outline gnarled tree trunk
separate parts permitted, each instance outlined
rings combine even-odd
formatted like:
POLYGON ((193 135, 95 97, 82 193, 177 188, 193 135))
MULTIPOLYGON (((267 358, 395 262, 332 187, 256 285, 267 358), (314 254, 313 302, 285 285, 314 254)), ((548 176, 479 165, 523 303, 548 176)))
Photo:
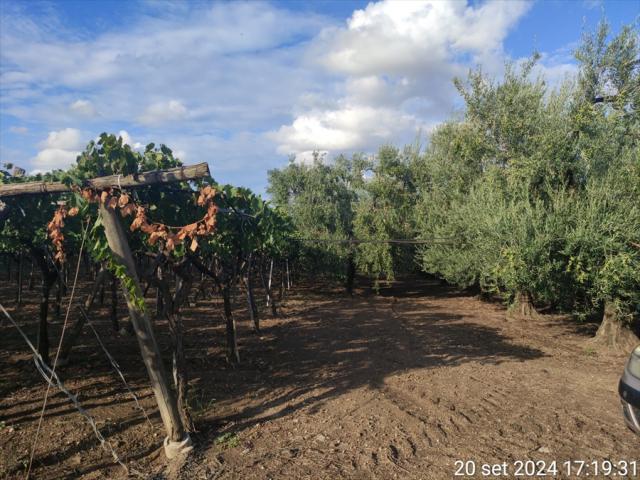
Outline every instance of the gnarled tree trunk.
POLYGON ((171 333, 173 346, 173 375, 177 396, 177 402, 180 416, 184 426, 189 431, 195 431, 193 422, 189 412, 188 403, 188 395, 189 381, 184 348, 184 328, 180 309, 186 300, 192 285, 192 277, 186 266, 181 266, 176 269, 176 289, 172 299, 168 296, 169 292, 166 282, 162 282, 163 287, 162 290, 165 297, 164 306, 171 333))
POLYGON ((31 247, 31 254, 33 261, 37 263, 41 271, 42 279, 42 285, 39 318, 39 325, 37 341, 38 352, 46 364, 49 365, 49 349, 48 326, 47 320, 48 314, 49 298, 51 289, 57 278, 57 274, 55 270, 49 268, 44 251, 35 247, 31 247))
POLYGON ((614 349, 626 351, 630 351, 637 346, 640 340, 633 332, 612 301, 606 301, 604 307, 603 320, 594 337, 591 341, 592 343, 614 349))
POLYGON ((229 361, 233 363, 240 363, 240 358, 237 343, 237 335, 235 319, 234 320, 231 304, 231 285, 227 283, 222 287, 223 305, 224 303, 223 314, 226 326, 227 348, 229 361))
POLYGON ((531 296, 528 291, 521 291, 516 294, 515 301, 513 305, 514 310, 520 315, 524 317, 531 317, 537 315, 531 296))
POLYGON ((356 267, 353 253, 350 253, 347 260, 346 271, 346 284, 345 284, 347 295, 353 295, 354 282, 355 280, 356 267))

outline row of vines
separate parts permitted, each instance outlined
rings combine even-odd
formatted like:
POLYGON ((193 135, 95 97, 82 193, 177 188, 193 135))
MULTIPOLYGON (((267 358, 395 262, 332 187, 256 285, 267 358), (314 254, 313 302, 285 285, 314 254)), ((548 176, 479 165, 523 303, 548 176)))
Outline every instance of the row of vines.
POLYGON ((119 287, 124 287, 125 297, 141 310, 150 310, 148 291, 156 292, 156 315, 167 320, 172 340, 174 385, 181 420, 187 431, 194 429, 187 402, 189 381, 183 343, 184 327, 181 314, 183 306, 204 296, 219 295, 223 301, 222 316, 225 322, 228 360, 233 363, 240 362, 234 311, 234 297, 245 294, 247 308, 255 331, 260 332, 260 313, 254 291, 257 282, 265 289, 270 314, 275 315, 283 293, 281 287, 296 251, 291 224, 284 215, 247 189, 218 184, 209 176, 190 181, 155 184, 128 189, 118 186, 119 179, 151 171, 160 171, 182 166, 168 147, 149 144, 143 152, 136 151, 114 135, 102 134, 98 140, 90 142, 72 169, 33 176, 10 164, 0 171, 1 183, 17 185, 36 181, 61 182, 69 187, 69 192, 50 194, 46 193, 1 197, 0 249, 8 278, 13 265, 17 304, 24 302, 24 289, 39 289, 40 313, 38 324, 37 349, 45 363, 61 367, 72 361, 72 350, 97 303, 104 302, 105 290, 110 291, 111 317, 114 333, 131 334, 131 325, 118 320, 119 287), (81 304, 73 307, 72 319, 52 360, 49 326, 51 303, 55 317, 60 318, 62 299, 69 294, 77 264, 83 279, 93 285, 81 304), (114 255, 105 234, 100 208, 115 212, 123 226, 135 261, 135 270, 141 289, 127 272, 126 264, 114 255), (89 180, 117 174, 115 185, 102 189, 91 188, 89 180), (278 276, 279 284, 271 279, 278 276))

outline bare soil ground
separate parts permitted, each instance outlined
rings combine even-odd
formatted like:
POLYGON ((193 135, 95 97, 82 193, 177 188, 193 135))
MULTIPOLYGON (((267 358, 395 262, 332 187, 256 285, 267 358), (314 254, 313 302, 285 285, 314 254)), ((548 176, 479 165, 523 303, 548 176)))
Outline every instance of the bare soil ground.
MULTIPOLYGON (((544 315, 531 319, 512 318, 504 308, 426 279, 409 279, 382 290, 380 296, 361 288, 352 299, 326 287, 295 287, 288 296, 281 319, 262 319, 262 337, 251 333, 243 302, 237 306, 242 364, 234 368, 224 360, 224 333, 218 301, 208 300, 185 310, 187 356, 193 381, 191 404, 199 431, 193 435, 197 448, 185 463, 168 469, 162 451, 163 430, 134 337, 113 334, 107 319, 107 304, 96 313, 96 326, 152 420, 149 426, 116 376, 88 330, 73 354, 73 365, 60 370, 61 377, 98 422, 99 428, 121 457, 146 478, 220 479, 453 478, 455 460, 475 460, 479 464, 531 459, 554 460, 639 460, 639 439, 624 427, 616 387, 627 354, 597 350, 588 346, 589 327, 575 324, 563 317, 544 315)), ((22 478, 44 396, 44 384, 15 329, 4 322, 0 335, 0 478, 22 478)), ((33 478, 123 478, 124 473, 101 448, 89 426, 62 395, 54 393, 46 411, 34 463, 33 478)), ((34 290, 28 306, 11 310, 35 339, 37 300, 34 290)), ((169 341, 164 321, 157 320, 160 341, 169 359, 169 341)), ((11 286, 4 284, 0 296, 13 306, 11 286)), ((56 345, 61 323, 52 324, 52 345, 56 345)))

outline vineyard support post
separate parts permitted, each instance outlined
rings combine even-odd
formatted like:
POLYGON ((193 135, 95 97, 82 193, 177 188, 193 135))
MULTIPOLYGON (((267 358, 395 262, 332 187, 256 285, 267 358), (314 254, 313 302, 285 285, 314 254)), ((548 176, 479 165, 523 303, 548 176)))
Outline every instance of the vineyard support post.
POLYGON ((270 304, 271 298, 271 286, 272 282, 273 264, 273 259, 271 259, 270 266, 268 281, 267 288, 267 306, 271 305, 270 304))
POLYGON ((33 260, 31 260, 31 265, 28 283, 28 287, 29 291, 33 290, 34 286, 34 270, 35 266, 33 260))
POLYGON ((287 290, 289 290, 291 286, 290 275, 289 266, 289 262, 287 257, 286 262, 286 270, 287 286, 287 290))
POLYGON ((257 307, 255 301, 253 291, 253 253, 249 253, 247 260, 247 275, 246 280, 247 298, 250 316, 256 333, 260 333, 259 316, 257 307))
MULTIPOLYGON (((170 389, 160 353, 146 309, 141 309, 123 284, 123 290, 133 326, 139 343, 143 360, 146 366, 159 409, 167 434, 165 441, 165 453, 169 459, 181 454, 189 452, 192 448, 190 439, 184 428, 179 413, 176 401, 170 389)), ((142 297, 142 292, 137 275, 133 258, 122 224, 115 210, 100 204, 100 214, 109 246, 115 259, 125 267, 127 275, 133 280, 137 296, 142 297)))
POLYGON ((280 262, 280 275, 279 298, 279 302, 283 302, 284 301, 285 289, 285 273, 284 262, 280 262))

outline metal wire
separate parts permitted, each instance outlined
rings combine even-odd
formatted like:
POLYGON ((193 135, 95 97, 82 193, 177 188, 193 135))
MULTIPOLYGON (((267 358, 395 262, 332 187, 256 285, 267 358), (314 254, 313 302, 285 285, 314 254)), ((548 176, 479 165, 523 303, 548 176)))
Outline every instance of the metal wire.
MULTIPOLYGON (((88 314, 82 305, 79 305, 78 307, 87 324, 91 329, 112 367, 119 377, 127 391, 134 401, 137 407, 142 413, 153 431, 154 428, 146 411, 140 403, 138 398, 130 387, 125 378, 117 362, 108 350, 89 318, 88 314)), ((66 286, 66 284, 61 276, 57 265, 53 262, 54 266, 58 272, 59 281, 66 286)))
POLYGON ((406 244, 410 245, 441 244, 447 245, 456 243, 455 239, 447 238, 441 238, 428 240, 414 239, 326 239, 302 238, 298 241, 316 243, 337 243, 360 244, 406 244))
POLYGON ((94 334, 98 342, 111 364, 113 368, 117 373, 129 394, 133 399, 138 409, 140 410, 147 421, 151 429, 154 430, 154 427, 147 413, 140 403, 137 397, 128 384, 121 371, 119 365, 107 349, 97 331, 89 319, 87 313, 81 305, 80 310, 85 319, 86 322, 94 334))
POLYGON ((49 386, 57 387, 60 391, 66 395, 78 411, 88 422, 99 441, 102 448, 106 451, 111 454, 115 462, 122 466, 126 473, 129 474, 129 468, 125 465, 111 445, 103 436, 100 432, 93 417, 84 409, 78 400, 76 395, 72 394, 65 386, 58 376, 44 361, 25 333, 8 313, 1 303, 0 308, 8 320, 14 325, 29 347, 34 355, 34 362, 37 369, 41 374, 49 386))
MULTIPOLYGON (((73 286, 71 292, 59 341, 51 371, 53 376, 55 371, 57 364, 68 322, 69 315, 74 297, 78 277, 81 258, 89 226, 88 222, 84 230, 79 252, 79 255, 76 267, 73 286)), ((42 424, 50 390, 52 383, 49 377, 47 388, 45 392, 44 398, 33 443, 30 454, 28 467, 26 472, 25 479, 29 478, 42 424)), ((63 278, 58 270, 57 276, 59 281, 62 282, 63 278)), ((53 261, 54 266, 57 265, 53 261)), ((39 369, 42 374, 43 372, 39 369)))

